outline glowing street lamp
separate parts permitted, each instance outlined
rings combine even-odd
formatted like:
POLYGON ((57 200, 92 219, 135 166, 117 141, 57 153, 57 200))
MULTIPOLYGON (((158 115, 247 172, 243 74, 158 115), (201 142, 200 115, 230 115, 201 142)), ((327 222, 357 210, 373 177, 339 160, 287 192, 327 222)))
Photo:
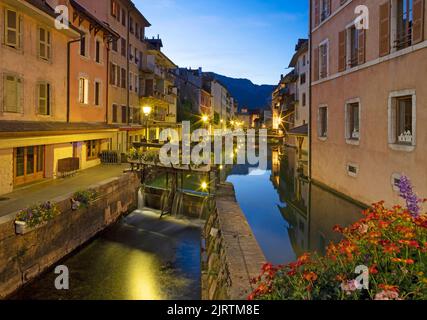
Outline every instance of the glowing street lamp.
POLYGON ((201 189, 204 191, 206 191, 208 187, 208 186, 207 182, 203 181, 201 184, 201 189))
POLYGON ((152 107, 148 106, 144 106, 143 108, 143 112, 145 116, 146 128, 146 141, 148 142, 149 135, 148 134, 148 121, 149 115, 150 115, 152 111, 152 107))

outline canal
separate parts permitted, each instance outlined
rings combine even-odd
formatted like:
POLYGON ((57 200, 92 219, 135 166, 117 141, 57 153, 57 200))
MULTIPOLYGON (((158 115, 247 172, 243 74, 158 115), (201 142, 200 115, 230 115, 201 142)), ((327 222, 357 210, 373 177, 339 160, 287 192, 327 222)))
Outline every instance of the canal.
POLYGON ((274 264, 285 264, 293 261, 304 252, 316 252, 323 254, 328 243, 340 240, 339 235, 333 232, 333 227, 338 224, 344 226, 350 225, 360 219, 363 208, 354 203, 309 182, 307 178, 308 172, 308 159, 306 154, 298 154, 296 148, 271 145, 268 152, 269 164, 268 171, 260 172, 246 165, 235 166, 228 175, 227 181, 233 183, 238 201, 254 233, 256 238, 268 261, 274 264))
MULTIPOLYGON (((118 299, 141 300, 201 299, 201 256, 200 251, 201 225, 199 220, 184 220, 170 217, 160 220, 158 214, 144 210, 139 210, 121 219, 118 223, 101 234, 93 241, 59 263, 68 267, 70 271, 70 289, 66 291, 59 291, 54 288, 55 275, 53 268, 19 291, 12 299, 118 299)), ((296 149, 273 146, 269 147, 269 167, 266 172, 254 174, 253 168, 243 165, 236 166, 224 173, 225 180, 234 184, 237 199, 268 261, 277 264, 289 263, 306 251, 315 251, 323 253, 328 242, 339 240, 339 236, 331 231, 336 224, 348 225, 360 218, 362 208, 353 203, 308 182, 306 178, 308 161, 305 155, 298 155, 296 149)))

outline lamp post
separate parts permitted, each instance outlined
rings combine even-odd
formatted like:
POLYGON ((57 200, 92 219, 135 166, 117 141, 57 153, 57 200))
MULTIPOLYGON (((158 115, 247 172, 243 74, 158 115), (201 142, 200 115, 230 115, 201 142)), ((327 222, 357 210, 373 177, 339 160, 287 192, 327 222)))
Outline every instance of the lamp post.
POLYGON ((151 114, 152 110, 153 109, 149 106, 144 106, 143 108, 143 112, 145 117, 146 129, 146 142, 148 143, 149 134, 148 133, 148 123, 149 115, 151 114))
POLYGON ((211 134, 211 128, 210 119, 208 115, 203 115, 202 118, 203 123, 205 123, 208 131, 210 136, 211 134))

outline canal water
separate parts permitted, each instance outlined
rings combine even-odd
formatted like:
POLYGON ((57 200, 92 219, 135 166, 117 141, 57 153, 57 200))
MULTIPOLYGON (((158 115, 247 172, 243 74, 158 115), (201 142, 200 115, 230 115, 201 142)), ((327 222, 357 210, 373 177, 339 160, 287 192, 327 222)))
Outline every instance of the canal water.
POLYGON ((172 218, 165 218, 159 221, 159 214, 148 211, 137 211, 123 219, 113 227, 103 233, 95 240, 71 256, 58 264, 68 266, 70 273, 70 289, 66 291, 57 291, 54 286, 55 277, 54 270, 50 270, 38 279, 18 292, 12 299, 59 300, 196 300, 201 298, 200 259, 200 228, 190 221, 176 220, 172 218))
POLYGON ((274 264, 285 264, 293 261, 304 252, 317 252, 324 255, 326 246, 331 242, 340 241, 339 235, 333 232, 333 227, 338 224, 344 226, 350 225, 360 219, 363 208, 326 190, 308 182, 308 160, 307 155, 298 153, 295 148, 278 146, 269 146, 269 166, 267 171, 260 172, 246 165, 235 166, 228 174, 227 181, 233 183, 238 201, 254 233, 256 238, 268 261, 274 264))
MULTIPOLYGON (((55 275, 53 269, 48 271, 35 281, 18 292, 12 299, 115 299, 142 300, 201 299, 201 266, 200 243, 201 233, 200 222, 188 221, 168 217, 160 220, 159 214, 145 210, 134 212, 100 235, 93 241, 58 264, 68 266, 70 273, 70 289, 66 291, 59 291, 54 288, 55 275)), ((250 166, 236 166, 229 171, 223 173, 223 178, 234 184, 237 199, 268 261, 278 265, 293 261, 304 252, 315 251, 323 253, 328 242, 339 240, 339 236, 331 231, 336 224, 349 225, 361 217, 361 208, 355 204, 307 182, 307 158, 304 154, 299 155, 295 149, 271 146, 269 150, 269 167, 266 172, 254 174, 250 166)))

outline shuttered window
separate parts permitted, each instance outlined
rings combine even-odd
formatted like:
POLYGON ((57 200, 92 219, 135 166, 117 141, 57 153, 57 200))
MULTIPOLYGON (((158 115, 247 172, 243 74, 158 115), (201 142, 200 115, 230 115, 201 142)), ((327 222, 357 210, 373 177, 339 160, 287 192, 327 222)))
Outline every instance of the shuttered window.
POLYGON ((413 44, 421 43, 424 39, 424 21, 425 5, 424 0, 414 0, 413 5, 413 44))
POLYGON ((38 103, 37 110, 38 114, 43 115, 50 115, 51 113, 51 87, 49 83, 38 83, 37 86, 37 99, 38 103))
POLYGON ((379 55, 382 56, 388 55, 390 52, 390 3, 388 0, 387 2, 383 4, 380 6, 379 33, 379 38, 380 43, 379 46, 380 50, 379 55))
POLYGON ((321 79, 326 78, 328 75, 328 64, 329 56, 328 58, 329 52, 328 48, 328 44, 327 42, 320 45, 319 50, 319 67, 320 71, 319 76, 321 79))
POLYGON ((339 51, 338 49, 339 55, 339 70, 340 72, 345 70, 346 68, 347 61, 346 60, 346 52, 347 48, 346 44, 347 32, 346 30, 339 32, 339 51))
POLYGON ((38 28, 38 49, 39 57, 45 60, 50 60, 51 56, 51 33, 47 30, 43 28, 39 27, 41 28, 38 28))
POLYGON ((319 48, 314 48, 313 53, 313 60, 314 58, 313 65, 313 79, 314 81, 318 81, 319 79, 319 48))
POLYGON ((320 23, 320 0, 314 0, 314 26, 317 27, 320 23))
POLYGON ((362 64, 366 62, 366 32, 368 32, 364 29, 362 29, 358 31, 358 63, 359 65, 362 64))
POLYGON ((5 9, 5 25, 4 29, 5 35, 5 44, 18 50, 21 46, 22 21, 22 17, 18 13, 14 11, 9 9, 5 9))
POLYGON ((17 76, 11 75, 4 75, 4 104, 3 108, 4 112, 21 113, 23 112, 23 105, 22 101, 23 95, 23 82, 21 78, 17 76))
POLYGON ((99 81, 95 81, 95 102, 95 106, 100 106, 101 102, 101 83, 99 81))
POLYGON ((81 77, 79 80, 79 103, 84 104, 89 104, 89 80, 85 78, 81 77))

